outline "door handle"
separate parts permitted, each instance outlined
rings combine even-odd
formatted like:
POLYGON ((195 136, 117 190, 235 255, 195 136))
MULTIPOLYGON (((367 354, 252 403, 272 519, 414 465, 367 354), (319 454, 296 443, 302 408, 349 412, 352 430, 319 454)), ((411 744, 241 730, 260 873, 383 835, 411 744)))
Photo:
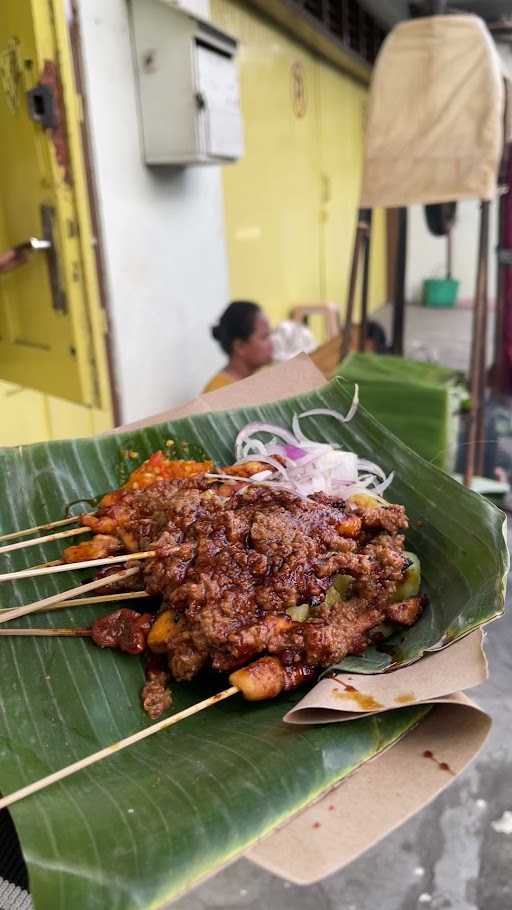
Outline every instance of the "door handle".
POLYGON ((47 239, 43 239, 35 237, 30 237, 28 241, 23 244, 21 244, 25 249, 35 251, 46 250, 52 248, 52 242, 47 239))
POLYGON ((59 263, 58 248, 54 227, 55 217, 55 210, 52 206, 41 205, 42 238, 31 236, 25 241, 0 254, 0 276, 26 263, 29 254, 33 252, 46 252, 47 258, 48 275, 52 299, 53 310, 63 313, 67 313, 67 297, 59 263))
POLYGON ((8 272, 24 264, 27 260, 27 253, 32 252, 45 251, 50 249, 52 245, 50 240, 31 237, 28 240, 16 245, 5 251, 0 253, 0 274, 8 272))

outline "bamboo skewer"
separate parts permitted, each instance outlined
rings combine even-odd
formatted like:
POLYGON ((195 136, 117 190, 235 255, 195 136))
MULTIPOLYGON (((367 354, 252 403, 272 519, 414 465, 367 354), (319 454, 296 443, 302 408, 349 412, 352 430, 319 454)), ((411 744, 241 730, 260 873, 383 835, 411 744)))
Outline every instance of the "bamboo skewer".
MULTIPOLYGON (((45 609, 37 612, 49 612, 54 610, 70 608, 77 606, 84 606, 102 604, 107 604, 113 602, 121 602, 129 600, 136 600, 151 597, 146 591, 140 590, 140 591, 101 595, 65 600, 59 603, 47 606, 45 609)), ((16 616, 11 616, 12 612, 19 608, 0 608, 0 617, 7 621, 16 616)), ((83 589, 83 584, 79 589, 83 589)))
POLYGON ((156 557, 156 551, 150 550, 131 554, 131 553, 99 559, 88 560, 80 562, 62 564, 40 568, 31 567, 23 570, 1 574, 0 577, 0 582, 7 581, 11 581, 26 578, 37 577, 41 575, 69 571, 73 571, 85 568, 91 568, 117 564, 134 560, 138 560, 156 557))
POLYGON ((62 565, 64 564, 62 559, 58 559, 54 560, 39 564, 36 565, 31 567, 33 569, 39 569, 48 567, 53 566, 62 565))
POLYGON ((0 547, 0 554, 9 552, 20 549, 26 548, 45 543, 85 533, 91 533, 91 529, 86 527, 82 527, 73 529, 39 537, 26 541, 22 541, 6 545, 0 547))
POLYGON ((71 627, 63 628, 23 628, 14 628, 0 629, 0 636, 6 636, 49 637, 90 637, 92 633, 91 629, 83 628, 75 628, 71 627))
POLYGON ((57 594, 52 595, 36 602, 7 610, 0 617, 0 624, 4 623, 16 618, 45 609, 52 605, 65 601, 71 596, 94 590, 100 587, 105 587, 112 583, 123 580, 133 575, 139 570, 136 567, 126 569, 107 577, 94 580, 88 583, 71 588, 57 594))
POLYGON ((98 595, 89 597, 79 598, 64 601, 59 606, 63 608, 68 607, 106 603, 115 601, 134 600, 134 599, 149 598, 150 596, 145 590, 138 591, 117 593, 119 594, 98 595))
POLYGON ((0 799, 0 810, 7 807, 68 777, 79 771, 92 765, 122 750, 207 708, 238 693, 239 689, 234 685, 170 717, 156 723, 108 746, 55 772, 0 799))
POLYGON ((73 516, 63 519, 43 524, 29 528, 5 534, 0 536, 0 542, 17 538, 17 537, 28 536, 36 533, 39 531, 51 530, 52 528, 59 527, 76 522, 81 518, 83 513, 79 515, 73 516))

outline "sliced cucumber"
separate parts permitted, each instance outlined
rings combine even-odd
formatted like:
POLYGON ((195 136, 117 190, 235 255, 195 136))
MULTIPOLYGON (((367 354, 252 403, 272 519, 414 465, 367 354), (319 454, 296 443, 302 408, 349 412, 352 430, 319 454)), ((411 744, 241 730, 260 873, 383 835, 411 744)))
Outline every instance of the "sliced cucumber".
POLYGON ((349 594, 353 580, 352 576, 342 574, 338 574, 333 578, 333 583, 326 593, 324 602, 327 607, 333 607, 342 600, 349 594))
POLYGON ((348 592, 354 580, 352 576, 343 574, 339 574, 334 577, 333 586, 339 595, 343 598, 348 592))
POLYGON ((328 608, 333 607, 341 601, 341 596, 333 585, 327 590, 325 596, 324 603, 328 608))
POLYGON ((419 593, 421 582, 421 568, 420 561, 417 555, 411 552, 405 552, 404 555, 409 559, 409 565, 405 570, 401 582, 396 591, 394 598, 394 602, 401 602, 415 596, 419 593))
POLYGON ((309 615, 309 609, 310 609, 308 604, 302 604, 292 607, 288 608, 286 612, 293 620, 298 622, 302 622, 306 621, 309 615))

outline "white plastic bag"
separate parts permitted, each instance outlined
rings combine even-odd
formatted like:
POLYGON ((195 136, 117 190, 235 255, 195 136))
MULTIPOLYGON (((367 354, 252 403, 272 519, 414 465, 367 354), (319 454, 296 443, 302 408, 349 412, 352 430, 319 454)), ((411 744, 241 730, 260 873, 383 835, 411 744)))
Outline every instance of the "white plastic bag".
POLYGON ((317 348, 318 344, 311 330, 301 323, 291 320, 284 320, 276 326, 272 334, 274 360, 277 362, 283 362, 301 353, 305 353, 309 354, 317 348))

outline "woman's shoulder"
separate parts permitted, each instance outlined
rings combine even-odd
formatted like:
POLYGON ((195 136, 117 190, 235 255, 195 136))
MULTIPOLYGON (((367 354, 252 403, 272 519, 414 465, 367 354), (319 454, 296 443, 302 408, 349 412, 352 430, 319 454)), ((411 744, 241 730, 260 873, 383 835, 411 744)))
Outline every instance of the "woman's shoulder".
POLYGON ((204 388, 203 393, 214 391, 223 387, 235 381, 231 375, 225 371, 220 371, 212 378, 204 388))

